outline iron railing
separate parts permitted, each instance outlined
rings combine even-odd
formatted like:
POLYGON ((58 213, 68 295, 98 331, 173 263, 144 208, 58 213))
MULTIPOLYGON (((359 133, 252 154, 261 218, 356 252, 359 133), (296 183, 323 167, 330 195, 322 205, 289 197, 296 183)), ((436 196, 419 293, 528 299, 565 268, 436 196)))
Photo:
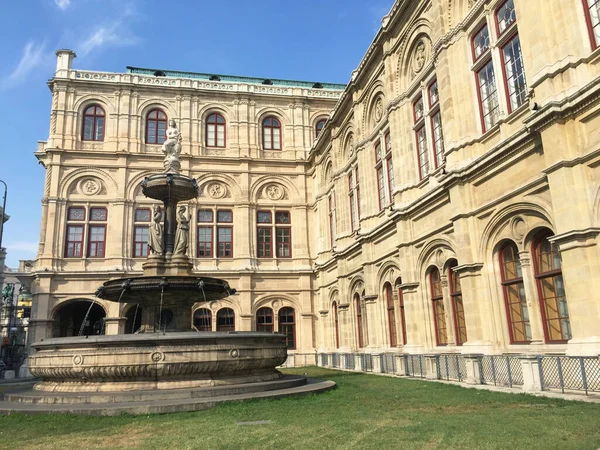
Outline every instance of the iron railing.
POLYGON ((437 378, 441 379, 457 381, 463 381, 466 377, 466 360, 460 355, 448 354, 436 355, 436 360, 437 378))
POLYGON ((396 355, 392 353, 386 353, 381 355, 381 373, 396 374, 396 355))
POLYGON ((425 378, 425 359, 424 355, 404 355, 405 372, 405 376, 425 378))
POLYGON ((511 355, 504 355, 500 356, 482 356, 478 357, 480 384, 492 384, 496 386, 501 386, 510 387, 523 385, 523 378, 522 367, 518 357, 511 355))
POLYGON ((563 393, 566 391, 583 391, 587 396, 589 391, 596 392, 600 392, 600 359, 597 357, 578 357, 556 356, 538 356, 538 365, 542 390, 559 390, 563 393))

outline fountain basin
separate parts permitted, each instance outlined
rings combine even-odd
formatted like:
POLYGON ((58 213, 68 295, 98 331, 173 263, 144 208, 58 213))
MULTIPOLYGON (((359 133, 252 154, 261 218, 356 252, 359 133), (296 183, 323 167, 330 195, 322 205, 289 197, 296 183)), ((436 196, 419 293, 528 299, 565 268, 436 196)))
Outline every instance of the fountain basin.
POLYGON ((275 368, 285 362, 287 355, 284 335, 279 334, 252 332, 177 332, 173 333, 150 333, 130 335, 98 336, 48 339, 31 345, 36 351, 30 358, 30 372, 42 380, 33 388, 40 391, 65 392, 116 392, 121 391, 174 389, 217 386, 269 381, 278 379, 283 375, 275 368))
POLYGON ((172 173, 163 173, 147 176, 142 183, 142 190, 144 195, 151 198, 163 201, 167 200, 175 202, 186 201, 197 197, 198 191, 198 186, 195 179, 183 175, 172 173))

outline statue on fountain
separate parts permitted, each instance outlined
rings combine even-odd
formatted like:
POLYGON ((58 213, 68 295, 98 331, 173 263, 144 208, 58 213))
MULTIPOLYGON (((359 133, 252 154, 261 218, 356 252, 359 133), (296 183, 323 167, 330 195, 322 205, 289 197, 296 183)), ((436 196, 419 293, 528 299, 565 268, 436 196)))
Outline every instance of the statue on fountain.
POLYGON ((186 206, 181 206, 178 211, 177 218, 178 224, 175 237, 175 242, 173 254, 175 256, 186 256, 189 243, 189 224, 190 218, 186 214, 186 206))
POLYGON ((159 255, 163 255, 163 227, 161 223, 162 217, 162 211, 160 206, 156 205, 153 209, 153 222, 149 229, 148 240, 148 247, 151 254, 159 255))
POLYGON ((182 138, 175 121, 171 119, 169 122, 169 126, 166 132, 166 139, 163 145, 162 150, 165 155, 164 162, 165 172, 179 174, 180 170, 180 164, 179 155, 181 151, 181 146, 182 138))

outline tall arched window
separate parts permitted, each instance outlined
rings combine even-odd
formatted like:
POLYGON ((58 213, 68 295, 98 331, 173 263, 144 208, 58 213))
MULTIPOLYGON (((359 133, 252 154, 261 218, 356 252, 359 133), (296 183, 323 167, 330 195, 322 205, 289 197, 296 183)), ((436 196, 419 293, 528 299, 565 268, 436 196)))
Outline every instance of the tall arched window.
POLYGON ((405 308, 403 295, 402 291, 400 287, 402 283, 401 278, 398 278, 395 283, 397 290, 399 302, 400 316, 402 331, 402 344, 405 345, 407 344, 407 334, 406 325, 405 308))
POLYGON ((263 130, 263 150, 281 150, 281 125, 280 121, 276 118, 271 116, 266 118, 263 122, 262 126, 263 130))
POLYGON ((207 117, 206 126, 206 147, 226 147, 226 133, 225 128, 226 122, 224 118, 221 114, 217 113, 212 113, 207 117))
POLYGON ((547 239, 553 234, 547 230, 538 234, 534 241, 534 264, 544 328, 546 343, 558 343, 565 342, 572 338, 567 302, 562 273, 560 255, 556 246, 547 239))
POLYGON ((230 308, 221 308, 217 313, 217 331, 235 331, 235 316, 234 311, 230 308))
POLYGON ((267 332, 273 333, 274 329, 274 323, 273 310, 268 307, 263 307, 258 309, 256 313, 256 331, 267 332))
POLYGON ((167 127, 167 116, 162 110, 158 109, 154 109, 149 112, 146 117, 146 144, 160 144, 164 143, 166 137, 165 135, 167 127))
POLYGON ((336 302, 333 302, 332 306, 333 322, 334 327, 335 347, 339 349, 339 328, 338 311, 338 307, 336 302))
POLYGON ((523 281, 522 270, 519 258, 517 246, 512 242, 508 242, 502 248, 500 252, 500 260, 501 274, 511 343, 529 343, 532 338, 530 321, 523 281))
POLYGON ((453 311, 455 329, 456 345, 463 345, 467 340, 467 333, 461 286, 459 274, 452 269, 459 265, 455 259, 450 265, 448 271, 448 276, 450 280, 450 294, 453 311))
POLYGON ((395 310, 392 287, 390 283, 385 283, 384 289, 387 307, 388 323, 389 328, 390 344, 391 347, 397 347, 397 330, 396 325, 395 310))
POLYGON ((317 122, 315 126, 315 138, 317 138, 324 127, 327 121, 327 119, 322 119, 318 121, 317 122))
POLYGON ((433 268, 430 274, 431 296, 432 305, 434 317, 434 322, 436 339, 436 343, 438 346, 447 345, 447 332, 443 292, 442 290, 440 273, 437 268, 433 268))
POLYGON ((91 105, 84 110, 82 133, 82 140, 87 141, 104 141, 105 119, 105 113, 102 107, 98 105, 91 105))
POLYGON ((286 344, 288 349, 296 349, 295 326, 295 313, 293 308, 285 307, 279 310, 278 317, 279 333, 286 335, 286 344))
POLYGON ((364 348, 364 338, 363 334, 364 328, 362 307, 360 297, 357 292, 354 297, 355 306, 356 310, 357 330, 357 343, 359 348, 364 348))
POLYGON ((194 326, 198 331, 212 331, 212 318, 211 311, 206 308, 200 308, 195 311, 193 316, 194 326))

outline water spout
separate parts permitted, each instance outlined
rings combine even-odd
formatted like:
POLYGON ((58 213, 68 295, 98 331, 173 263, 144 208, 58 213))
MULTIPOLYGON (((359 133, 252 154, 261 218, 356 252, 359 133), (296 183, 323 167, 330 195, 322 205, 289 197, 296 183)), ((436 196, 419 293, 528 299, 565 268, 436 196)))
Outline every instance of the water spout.
POLYGON ((135 310, 134 315, 132 326, 132 334, 135 334, 135 327, 137 315, 139 307, 139 303, 138 303, 135 310))
POLYGON ((85 315, 80 328, 78 336, 80 336, 82 335, 85 328, 85 324, 86 324, 90 313, 92 308, 96 302, 97 298, 98 297, 94 297, 94 299, 91 303, 85 315))

